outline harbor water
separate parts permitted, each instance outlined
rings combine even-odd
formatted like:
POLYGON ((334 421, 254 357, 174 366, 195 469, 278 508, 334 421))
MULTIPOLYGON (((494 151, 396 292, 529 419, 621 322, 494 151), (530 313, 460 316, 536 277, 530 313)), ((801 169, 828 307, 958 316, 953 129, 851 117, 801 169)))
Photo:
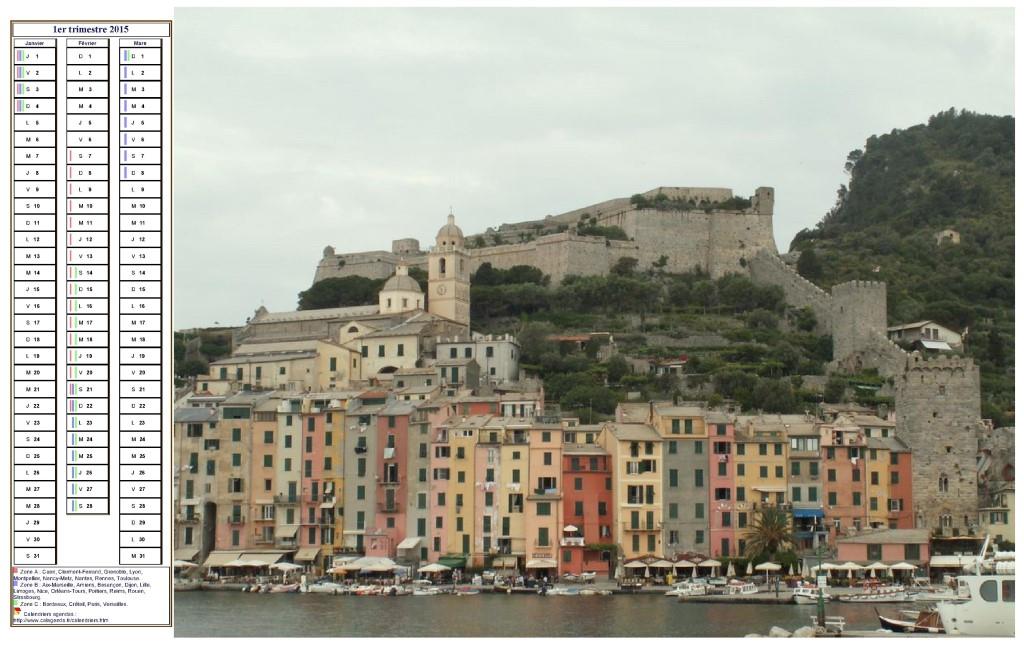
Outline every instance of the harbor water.
MULTIPOLYGON (((780 626, 790 631, 809 625, 816 606, 787 605, 685 603, 657 594, 598 596, 555 596, 482 594, 473 596, 391 597, 366 597, 319 594, 253 594, 219 591, 196 591, 175 593, 175 635, 186 637, 250 636, 255 637, 369 637, 392 636, 423 637, 663 637, 741 637, 751 632, 766 635, 772 626, 780 626)), ((830 602, 826 613, 846 617, 847 629, 876 630, 879 626, 873 605, 830 602)), ((911 604, 879 604, 879 611, 895 613, 911 604)))

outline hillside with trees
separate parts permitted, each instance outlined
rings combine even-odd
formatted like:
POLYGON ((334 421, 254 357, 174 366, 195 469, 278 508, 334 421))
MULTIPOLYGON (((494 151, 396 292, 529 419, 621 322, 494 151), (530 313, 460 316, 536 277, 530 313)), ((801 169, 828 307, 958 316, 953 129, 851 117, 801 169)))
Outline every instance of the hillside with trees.
POLYGON ((992 116, 951 109, 931 117, 927 123, 868 138, 863 148, 851 151, 844 166, 850 181, 839 188, 836 204, 814 228, 802 230, 792 241, 791 250, 799 252, 798 271, 824 288, 852 279, 875 279, 887 282, 890 325, 930 319, 959 331, 967 331, 965 351, 981 365, 984 415, 1004 424, 1012 422, 1014 387, 1013 368, 1014 312, 1014 117, 992 116), (940 241, 939 232, 955 230, 960 242, 940 241))

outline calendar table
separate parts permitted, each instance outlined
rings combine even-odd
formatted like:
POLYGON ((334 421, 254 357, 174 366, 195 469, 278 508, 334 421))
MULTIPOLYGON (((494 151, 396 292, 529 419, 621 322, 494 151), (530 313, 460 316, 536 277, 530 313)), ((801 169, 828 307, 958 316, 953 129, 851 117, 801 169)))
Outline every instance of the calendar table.
POLYGON ((170 601, 169 416, 171 396, 169 282, 170 208, 171 22, 15 22, 11 23, 12 404, 12 625, 107 624, 169 625, 170 601), (60 600, 84 606, 46 607, 60 600))

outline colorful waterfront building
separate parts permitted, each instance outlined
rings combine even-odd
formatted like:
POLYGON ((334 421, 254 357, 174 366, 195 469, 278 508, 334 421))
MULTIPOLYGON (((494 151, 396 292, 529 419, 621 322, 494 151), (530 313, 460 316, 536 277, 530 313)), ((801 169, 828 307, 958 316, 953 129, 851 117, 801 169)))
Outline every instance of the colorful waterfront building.
POLYGON ((525 524, 526 528, 526 558, 525 569, 535 575, 556 576, 558 565, 557 555, 562 527, 562 449, 563 427, 557 423, 532 423, 527 430, 529 462, 529 485, 531 489, 526 494, 525 524))
POLYGON ((663 548, 663 532, 661 525, 663 510, 662 492, 663 479, 660 469, 663 453, 662 449, 663 441, 657 430, 647 423, 605 423, 601 433, 601 445, 610 453, 612 472, 613 534, 623 556, 628 557, 659 553, 663 548))
POLYGON ((793 531, 797 549, 801 551, 813 550, 820 545, 827 545, 828 540, 824 522, 824 512, 820 432, 817 424, 814 420, 799 416, 784 417, 788 444, 788 497, 791 507, 793 531))
POLYGON ((736 554, 737 542, 735 528, 735 493, 736 487, 735 466, 735 417, 732 413, 721 411, 708 411, 705 418, 711 450, 709 473, 709 499, 708 520, 710 541, 709 548, 710 556, 728 557, 736 554))
POLYGON ((386 403, 378 413, 376 460, 374 471, 376 482, 375 492, 376 510, 373 535, 378 543, 376 548, 369 551, 367 555, 397 557, 398 547, 407 537, 407 516, 409 505, 409 432, 411 419, 416 410, 413 404, 395 401, 386 403))
POLYGON ((578 574, 585 572, 594 572, 603 577, 609 577, 609 562, 614 556, 610 546, 614 544, 612 508, 612 476, 611 455, 596 442, 596 435, 588 442, 586 435, 600 432, 580 431, 568 425, 563 434, 562 466, 563 510, 559 566, 560 572, 578 574))
POLYGON ((662 440, 661 450, 662 502, 665 509, 661 515, 663 542, 660 552, 662 556, 673 557, 686 552, 708 554, 710 549, 708 512, 710 483, 709 470, 718 468, 717 463, 712 463, 705 418, 705 407, 701 404, 679 406, 669 403, 651 403, 650 424, 656 429, 662 440))
POLYGON ((490 426, 500 428, 502 439, 500 450, 497 503, 500 510, 498 514, 500 520, 496 534, 496 555, 491 566, 507 571, 522 573, 525 569, 527 554, 526 495, 529 491, 530 481, 529 431, 532 421, 527 419, 502 417, 491 420, 490 426))
POLYGON ((271 541, 274 547, 280 549, 297 549, 299 545, 300 499, 302 478, 301 474, 302 416, 304 409, 302 394, 290 392, 279 396, 275 416, 277 424, 270 504, 259 504, 259 525, 262 529, 264 541, 271 541), (271 526, 270 532, 265 528, 271 526))
POLYGON ((788 488, 786 471, 788 440, 785 432, 787 421, 777 415, 738 416, 735 429, 736 455, 736 501, 735 505, 737 545, 738 556, 746 553, 746 538, 760 511, 766 508, 788 508, 787 492, 788 488))
POLYGON ((825 479, 823 487, 825 494, 825 518, 830 538, 835 539, 843 535, 854 534, 866 528, 866 509, 867 477, 865 461, 866 437, 851 417, 840 415, 833 422, 821 425, 821 446, 823 450, 825 479))

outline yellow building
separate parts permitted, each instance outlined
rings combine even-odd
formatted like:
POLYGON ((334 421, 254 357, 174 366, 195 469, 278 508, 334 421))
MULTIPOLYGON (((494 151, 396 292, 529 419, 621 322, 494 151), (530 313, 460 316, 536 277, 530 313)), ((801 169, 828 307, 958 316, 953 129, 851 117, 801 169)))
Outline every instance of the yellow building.
POLYGON ((1015 542, 1015 535, 1014 531, 1015 523, 1014 513, 1015 503, 1015 493, 1014 486, 1011 482, 1009 485, 994 491, 989 505, 979 509, 979 520, 981 531, 984 535, 991 535, 996 543, 1015 542))
POLYGON ((600 440, 602 445, 610 454, 612 462, 613 484, 612 496, 614 517, 613 532, 615 540, 626 557, 659 553, 662 548, 662 482, 661 465, 663 441, 657 430, 647 424, 633 423, 606 423, 601 431, 600 440))
POLYGON ((362 379, 362 358, 356 348, 323 340, 244 344, 237 347, 231 356, 212 362, 208 376, 198 376, 196 381, 197 391, 216 394, 244 388, 293 391, 322 391, 348 387, 350 382, 362 379))
POLYGON ((746 544, 744 538, 755 521, 759 511, 770 506, 788 507, 787 492, 787 456, 789 443, 786 432, 786 422, 778 416, 738 416, 735 427, 735 467, 736 499, 734 513, 739 555, 745 554, 746 544))
POLYGON ((500 428, 501 437, 499 482, 497 502, 500 510, 497 536, 497 554, 494 565, 509 569, 518 567, 521 571, 525 568, 527 548, 526 527, 526 495, 530 489, 529 420, 514 418, 492 418, 488 427, 500 428))

